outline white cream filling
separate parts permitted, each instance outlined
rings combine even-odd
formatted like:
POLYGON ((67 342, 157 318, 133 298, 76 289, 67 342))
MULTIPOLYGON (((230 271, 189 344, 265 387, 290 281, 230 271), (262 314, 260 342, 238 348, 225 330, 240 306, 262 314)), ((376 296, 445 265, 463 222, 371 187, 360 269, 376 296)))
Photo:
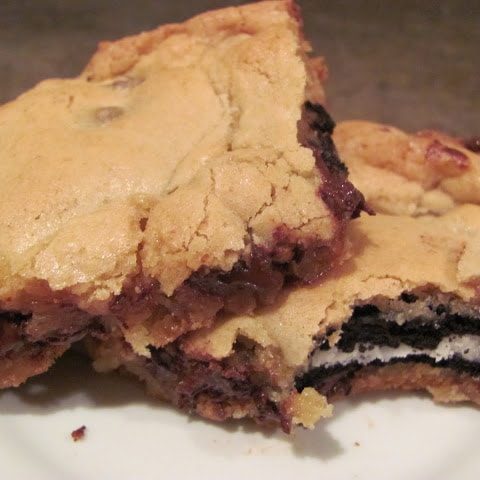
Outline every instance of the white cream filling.
POLYGON ((414 356, 427 355, 437 362, 450 359, 455 355, 467 361, 476 362, 480 362, 480 335, 451 335, 442 339, 436 349, 432 350, 424 349, 418 349, 402 344, 397 348, 385 346, 375 346, 362 352, 357 344, 352 352, 343 352, 334 346, 328 350, 323 350, 317 349, 312 353, 309 364, 309 369, 320 367, 328 367, 340 364, 345 365, 355 362, 361 365, 366 365, 376 360, 386 363, 392 360, 404 358, 411 355, 414 356))

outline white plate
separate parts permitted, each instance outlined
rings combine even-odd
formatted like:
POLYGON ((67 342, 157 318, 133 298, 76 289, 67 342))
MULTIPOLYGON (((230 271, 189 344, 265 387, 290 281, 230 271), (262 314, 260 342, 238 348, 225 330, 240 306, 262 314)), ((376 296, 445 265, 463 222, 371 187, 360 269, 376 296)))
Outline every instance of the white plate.
POLYGON ((480 410, 468 407, 445 407, 434 405, 427 397, 382 395, 338 404, 333 418, 320 424, 314 432, 299 430, 291 438, 281 433, 263 432, 248 424, 223 426, 188 417, 145 397, 143 390, 136 382, 114 375, 97 375, 92 373, 85 361, 75 355, 68 355, 51 372, 33 380, 21 389, 0 393, 0 478, 11 480, 101 479, 132 480, 192 478, 196 480, 261 478, 266 479, 387 479, 478 480, 480 473, 480 457, 477 446, 480 436, 480 410), (70 432, 83 425, 88 427, 83 441, 73 442, 70 432))

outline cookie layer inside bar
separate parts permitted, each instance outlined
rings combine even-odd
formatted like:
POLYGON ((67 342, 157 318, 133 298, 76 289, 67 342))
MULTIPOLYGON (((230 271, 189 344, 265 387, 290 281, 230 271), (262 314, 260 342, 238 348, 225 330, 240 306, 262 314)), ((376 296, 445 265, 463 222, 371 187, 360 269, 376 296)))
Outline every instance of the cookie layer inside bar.
POLYGON ((339 332, 334 332, 340 336, 335 344, 331 345, 328 338, 324 338, 311 354, 307 371, 296 379, 297 389, 313 387, 328 397, 348 394, 356 376, 365 368, 380 367, 396 364, 419 363, 435 367, 446 368, 480 378, 480 314, 477 307, 464 305, 452 298, 420 295, 405 293, 397 300, 378 299, 374 302, 356 307, 349 321, 345 322, 339 332))

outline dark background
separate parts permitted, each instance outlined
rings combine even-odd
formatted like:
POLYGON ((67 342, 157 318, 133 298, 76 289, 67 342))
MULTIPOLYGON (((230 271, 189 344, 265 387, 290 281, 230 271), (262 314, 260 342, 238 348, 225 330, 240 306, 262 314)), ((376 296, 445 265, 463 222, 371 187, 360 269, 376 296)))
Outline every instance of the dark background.
MULTIPOLYGON (((361 118, 392 123, 409 130, 428 128, 442 128, 449 132, 464 135, 480 135, 480 0, 444 1, 422 0, 300 0, 305 17, 307 34, 317 53, 327 57, 331 74, 328 86, 329 106, 336 119, 361 118)), ((203 10, 247 2, 221 0, 0 0, 0 103, 11 99, 43 78, 54 76, 73 76, 80 72, 100 39, 113 39, 154 27, 162 23, 180 21, 203 10)))

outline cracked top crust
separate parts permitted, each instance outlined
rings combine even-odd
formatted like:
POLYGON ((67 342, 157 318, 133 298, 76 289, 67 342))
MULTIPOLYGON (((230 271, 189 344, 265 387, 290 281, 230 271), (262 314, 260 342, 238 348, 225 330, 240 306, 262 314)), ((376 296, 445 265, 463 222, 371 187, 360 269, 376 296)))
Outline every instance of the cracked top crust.
POLYGON ((429 214, 437 215, 445 213, 455 206, 464 203, 480 204, 480 155, 466 148, 460 140, 439 132, 431 131, 424 131, 413 134, 408 134, 394 127, 363 121, 347 121, 338 124, 334 134, 334 139, 341 157, 348 166, 351 180, 364 194, 369 205, 377 212, 398 215, 411 215, 415 216, 429 214))
POLYGON ((329 327, 335 329, 350 317, 355 303, 368 300, 375 296, 396 299, 402 292, 418 289, 432 289, 454 295, 466 301, 472 301, 476 298, 480 273, 480 206, 466 205, 453 209, 442 217, 413 217, 380 215, 371 217, 363 216, 349 225, 347 234, 351 243, 352 257, 319 286, 293 290, 285 297, 281 306, 274 309, 259 312, 254 316, 235 317, 216 324, 212 329, 198 331, 185 340, 183 347, 190 355, 200 357, 224 358, 232 352, 236 339, 240 336, 249 338, 263 346, 279 347, 287 364, 293 367, 305 365, 316 335, 324 335, 329 327))
MULTIPOLYGON (((168 296, 199 267, 228 271, 255 244, 269 248, 280 225, 299 237, 330 241, 338 233, 335 217, 317 193, 323 181, 311 150, 298 144, 297 128, 306 94, 316 84, 303 59, 308 46, 302 41, 295 9, 291 1, 271 1, 208 13, 178 25, 169 25, 112 43, 102 43, 80 78, 47 80, 0 109, 0 175, 3 181, 0 196, 0 308, 22 308, 17 293, 39 289, 63 292, 87 309, 120 293, 126 279, 142 271, 155 278, 168 296)), ((321 101, 319 85, 312 89, 321 101)))

